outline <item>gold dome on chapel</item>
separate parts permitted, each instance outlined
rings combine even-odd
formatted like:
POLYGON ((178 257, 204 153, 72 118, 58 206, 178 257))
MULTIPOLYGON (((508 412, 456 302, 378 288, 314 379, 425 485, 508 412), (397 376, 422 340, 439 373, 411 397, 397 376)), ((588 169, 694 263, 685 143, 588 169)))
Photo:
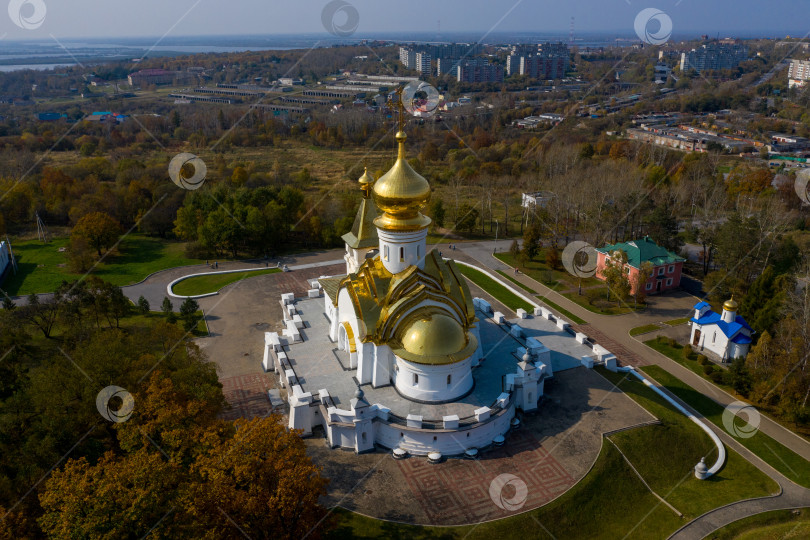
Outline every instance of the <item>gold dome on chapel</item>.
POLYGON ((384 213, 374 221, 375 225, 381 229, 410 231, 426 228, 431 223, 431 219, 419 213, 428 203, 431 194, 429 182, 414 170, 406 160, 404 144, 407 136, 404 132, 400 131, 395 135, 399 146, 397 159, 393 167, 375 182, 373 188, 374 203, 384 213))
POLYGON ((454 363, 465 359, 472 355, 478 345, 476 338, 465 331, 461 324, 448 315, 429 308, 416 312, 409 321, 404 324, 396 337, 403 347, 393 349, 396 355, 409 361, 422 364, 443 365, 454 363))
POLYGON ((736 312, 738 308, 738 303, 734 300, 732 295, 732 298, 726 301, 723 305, 723 309, 727 311, 736 312))

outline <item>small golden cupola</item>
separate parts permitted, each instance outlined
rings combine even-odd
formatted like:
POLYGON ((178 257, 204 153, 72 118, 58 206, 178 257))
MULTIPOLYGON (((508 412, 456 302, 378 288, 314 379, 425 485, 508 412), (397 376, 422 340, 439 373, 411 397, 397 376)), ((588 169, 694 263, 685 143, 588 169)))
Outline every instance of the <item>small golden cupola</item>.
POLYGON ((373 188, 373 195, 376 206, 384 213, 373 222, 380 229, 391 231, 413 231, 425 229, 430 225, 431 219, 420 212, 428 203, 431 194, 429 182, 411 167, 405 156, 405 146, 406 134, 401 130, 396 133, 396 139, 398 143, 398 157, 392 168, 375 182, 373 188))
POLYGON ((342 236, 346 244, 346 253, 344 257, 346 261, 348 274, 356 272, 373 249, 377 248, 379 241, 374 221, 377 216, 377 209, 371 196, 371 192, 375 181, 366 169, 358 182, 363 193, 363 197, 351 230, 342 236))
POLYGON ((737 317, 738 303, 734 300, 732 295, 730 299, 724 302, 722 311, 721 318, 724 322, 731 323, 735 322, 737 317))

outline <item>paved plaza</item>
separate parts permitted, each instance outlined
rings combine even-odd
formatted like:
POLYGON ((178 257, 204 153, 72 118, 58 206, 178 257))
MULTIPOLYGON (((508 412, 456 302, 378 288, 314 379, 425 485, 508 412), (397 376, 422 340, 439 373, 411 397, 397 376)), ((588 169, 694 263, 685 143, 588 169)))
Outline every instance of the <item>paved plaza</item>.
MULTIPOLYGON (((362 455, 346 450, 328 448, 324 437, 316 435, 306 440, 309 454, 330 481, 323 503, 330 507, 336 505, 375 517, 419 524, 446 525, 472 523, 511 515, 493 504, 487 491, 494 477, 502 473, 515 474, 526 482, 529 492, 523 511, 545 504, 565 492, 588 472, 602 445, 602 433, 650 421, 652 416, 595 372, 579 367, 558 372, 545 385, 546 394, 536 414, 522 415, 523 427, 508 434, 505 447, 484 450, 479 460, 450 459, 438 465, 429 465, 423 457, 396 461, 386 449, 362 455)), ((231 408, 224 416, 228 418, 263 416, 272 411, 266 390, 279 388, 278 378, 271 373, 264 373, 261 364, 265 331, 278 331, 282 326, 281 293, 292 292, 299 298, 306 294, 309 279, 326 274, 338 274, 344 266, 338 265, 249 278, 226 287, 218 296, 202 299, 212 336, 196 340, 218 365, 223 390, 231 408)), ((293 363, 305 357, 302 347, 315 345, 331 355, 321 359, 321 367, 332 371, 322 373, 313 368, 303 381, 307 389, 328 387, 346 407, 357 386, 352 371, 345 372, 347 353, 332 353, 336 346, 315 326, 328 324, 323 312, 323 298, 297 301, 309 328, 303 329, 306 341, 288 348, 293 363), (340 392, 336 384, 347 386, 340 392)), ((480 313, 486 359, 480 368, 475 368, 476 390, 467 399, 471 401, 479 390, 500 388, 502 373, 513 369, 517 360, 512 354, 520 343, 480 313), (479 384, 478 378, 493 379, 479 384)), ((580 355, 593 353, 540 317, 519 321, 528 336, 534 336, 552 349, 552 365, 577 361, 580 355)), ((472 295, 486 298, 496 310, 511 313, 471 283, 472 295)), ((379 389, 408 407, 422 407, 401 398, 392 387, 379 389)), ((438 412, 424 416, 436 419, 438 412)), ((362 387, 368 393, 369 384, 362 387)))
MULTIPOLYGON (((441 404, 417 403, 401 396, 392 385, 374 388, 368 383, 361 386, 369 403, 382 405, 390 409, 392 414, 405 418, 410 414, 422 416, 424 420, 441 422, 443 416, 456 415, 461 419, 473 417, 476 409, 483 407, 493 407, 505 387, 504 376, 515 372, 520 359, 515 354, 516 349, 525 343, 510 335, 508 325, 499 325, 483 312, 475 311, 479 321, 484 360, 480 366, 473 368, 474 388, 468 395, 454 402, 441 404)), ((329 321, 324 313, 324 298, 296 299, 295 306, 306 326, 301 332, 303 342, 291 344, 284 349, 304 391, 317 395, 320 389, 327 389, 340 408, 349 409, 349 403, 358 388, 355 370, 349 368, 349 356, 347 352, 338 350, 336 343, 329 339, 329 321)), ((534 337, 551 349, 551 363, 555 372, 579 366, 581 357, 594 354, 592 349, 576 342, 572 335, 557 328, 555 324, 541 317, 532 317, 525 319, 512 319, 511 323, 520 325, 526 337, 534 337)))

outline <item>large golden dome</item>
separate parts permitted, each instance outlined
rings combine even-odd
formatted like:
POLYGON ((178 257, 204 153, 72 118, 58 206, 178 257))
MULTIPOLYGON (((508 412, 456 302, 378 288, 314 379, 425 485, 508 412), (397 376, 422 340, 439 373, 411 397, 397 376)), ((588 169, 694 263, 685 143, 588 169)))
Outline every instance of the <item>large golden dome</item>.
POLYGON ((736 312, 738 308, 738 304, 735 300, 734 301, 733 296, 729 300, 725 301, 723 305, 723 309, 727 311, 736 312))
POLYGON ((415 171, 406 160, 404 146, 406 135, 403 131, 399 131, 396 135, 396 139, 399 145, 397 160, 391 169, 375 182, 373 188, 373 196, 376 206, 384 213, 375 220, 375 225, 381 229, 405 231, 424 229, 431 223, 430 219, 420 213, 430 199, 430 186, 427 180, 415 171))
POLYGON ((397 337, 403 347, 393 350, 397 356, 416 363, 437 365, 454 363, 465 359, 472 355, 477 347, 477 342, 474 336, 470 335, 458 321, 446 314, 430 310, 425 310, 404 324, 397 337))

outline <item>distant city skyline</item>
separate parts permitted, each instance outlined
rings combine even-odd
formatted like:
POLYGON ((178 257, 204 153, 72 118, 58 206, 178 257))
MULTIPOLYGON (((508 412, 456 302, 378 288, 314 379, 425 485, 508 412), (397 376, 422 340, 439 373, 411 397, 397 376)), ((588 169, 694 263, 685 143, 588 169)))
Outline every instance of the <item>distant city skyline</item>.
MULTIPOLYGON (((634 34, 634 18, 644 8, 655 7, 671 17, 674 38, 696 36, 701 34, 752 37, 802 37, 810 32, 810 23, 802 27, 803 14, 810 13, 808 2, 801 0, 748 0, 701 2, 693 0, 573 0, 562 2, 531 0, 447 0, 425 4, 431 9, 422 9, 412 3, 377 0, 346 0, 357 12, 357 20, 348 34, 356 38, 397 33, 415 32, 440 36, 460 32, 478 34, 478 40, 490 33, 552 33, 568 36, 571 18, 575 16, 575 34, 604 32, 629 37, 634 34)), ((212 0, 139 0, 135 2, 103 2, 99 0, 74 0, 58 3, 51 0, 17 0, 16 5, 22 4, 23 16, 32 18, 37 1, 46 7, 46 15, 24 29, 0 11, 0 33, 6 40, 93 37, 173 37, 211 35, 239 35, 325 33, 321 16, 327 0, 272 1, 264 0, 238 0, 231 2, 212 0)), ((346 21, 346 11, 336 14, 338 25, 346 21)))

